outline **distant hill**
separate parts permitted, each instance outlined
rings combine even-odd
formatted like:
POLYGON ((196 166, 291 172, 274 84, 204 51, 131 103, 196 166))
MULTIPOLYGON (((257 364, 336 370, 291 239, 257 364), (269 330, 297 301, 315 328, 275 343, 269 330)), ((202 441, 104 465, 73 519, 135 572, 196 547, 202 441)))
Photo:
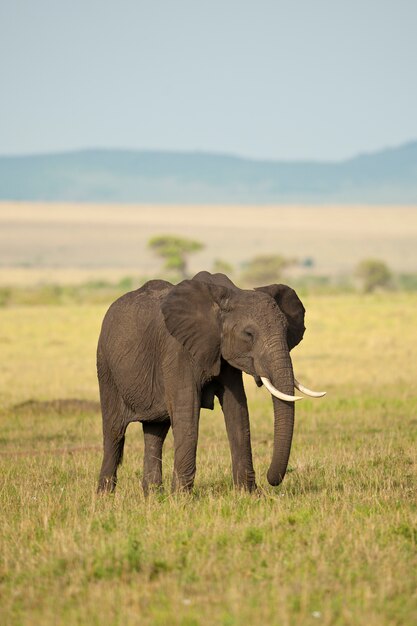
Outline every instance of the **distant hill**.
POLYGON ((257 204, 284 203, 340 203, 407 204, 417 203, 417 141, 399 147, 362 155, 341 162, 261 161, 218 154, 114 150, 90 150, 44 155, 0 157, 0 200, 107 202, 152 203, 234 203, 257 204))

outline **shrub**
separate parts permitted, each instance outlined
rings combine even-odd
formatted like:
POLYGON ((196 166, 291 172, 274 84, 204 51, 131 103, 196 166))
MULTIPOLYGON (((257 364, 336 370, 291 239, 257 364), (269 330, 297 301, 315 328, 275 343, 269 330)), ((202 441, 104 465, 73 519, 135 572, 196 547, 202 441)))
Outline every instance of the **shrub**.
POLYGON ((388 266, 383 261, 376 259, 363 259, 356 268, 355 274, 361 282, 363 291, 366 293, 374 292, 377 288, 387 288, 390 284, 392 276, 388 266))

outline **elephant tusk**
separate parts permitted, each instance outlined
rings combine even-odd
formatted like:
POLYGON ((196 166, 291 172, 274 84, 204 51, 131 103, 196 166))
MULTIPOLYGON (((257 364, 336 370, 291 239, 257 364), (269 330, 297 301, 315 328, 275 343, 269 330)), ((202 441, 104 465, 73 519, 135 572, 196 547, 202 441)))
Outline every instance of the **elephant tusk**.
POLYGON ((309 389, 300 383, 294 378, 294 385, 298 390, 306 395, 311 397, 318 398, 322 397, 327 394, 324 392, 314 391, 309 389))
POLYGON ((302 399, 302 397, 289 395, 282 392, 276 389, 272 384, 269 379, 265 377, 261 377, 261 379, 266 388, 271 394, 279 399, 290 402, 294 402, 302 399))

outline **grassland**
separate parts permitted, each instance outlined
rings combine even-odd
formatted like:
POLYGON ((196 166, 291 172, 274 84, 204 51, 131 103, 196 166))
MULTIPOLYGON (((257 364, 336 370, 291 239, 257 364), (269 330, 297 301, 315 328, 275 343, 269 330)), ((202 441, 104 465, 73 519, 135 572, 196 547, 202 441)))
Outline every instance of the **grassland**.
POLYGON ((293 356, 296 372, 309 386, 327 388, 328 396, 321 401, 305 400, 297 405, 297 419, 289 472, 280 489, 269 487, 265 479, 272 446, 272 418, 269 397, 247 380, 255 466, 260 487, 259 497, 236 491, 232 488, 226 436, 220 410, 202 412, 196 485, 193 495, 172 497, 168 491, 172 466, 172 438, 169 434, 164 453, 166 493, 144 499, 141 491, 142 437, 138 423, 130 426, 116 496, 96 497, 95 488, 101 457, 101 425, 96 403, 95 347, 104 305, 15 307, 0 309, 0 500, 0 624, 11 625, 103 624, 196 626, 285 625, 409 625, 417 622, 417 515, 415 493, 417 424, 417 295, 409 294, 363 296, 351 295, 307 297, 307 334, 293 356))
POLYGON ((397 272, 415 272, 417 265, 417 207, 317 206, 213 206, 85 205, 52 203, 0 202, 0 285, 10 282, 32 285, 36 282, 68 283, 83 282, 96 278, 118 280, 126 275, 154 276, 162 264, 147 250, 147 242, 153 236, 164 233, 188 236, 202 241, 207 247, 190 259, 190 271, 197 272, 203 267, 210 270, 216 258, 224 259, 239 270, 244 262, 258 254, 281 254, 288 257, 302 259, 308 257, 314 259, 314 270, 319 274, 332 275, 351 272, 360 259, 371 257, 380 258, 397 272))

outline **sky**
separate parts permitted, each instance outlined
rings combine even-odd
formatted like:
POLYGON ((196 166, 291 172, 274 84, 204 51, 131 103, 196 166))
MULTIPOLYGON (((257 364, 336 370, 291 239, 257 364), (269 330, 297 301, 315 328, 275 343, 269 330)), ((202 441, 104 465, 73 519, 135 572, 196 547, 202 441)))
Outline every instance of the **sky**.
POLYGON ((417 1, 409 0, 103 0, 0 0, 0 155, 39 153, 87 148, 116 148, 220 152, 261 159, 291 159, 338 160, 417 139, 417 1))

